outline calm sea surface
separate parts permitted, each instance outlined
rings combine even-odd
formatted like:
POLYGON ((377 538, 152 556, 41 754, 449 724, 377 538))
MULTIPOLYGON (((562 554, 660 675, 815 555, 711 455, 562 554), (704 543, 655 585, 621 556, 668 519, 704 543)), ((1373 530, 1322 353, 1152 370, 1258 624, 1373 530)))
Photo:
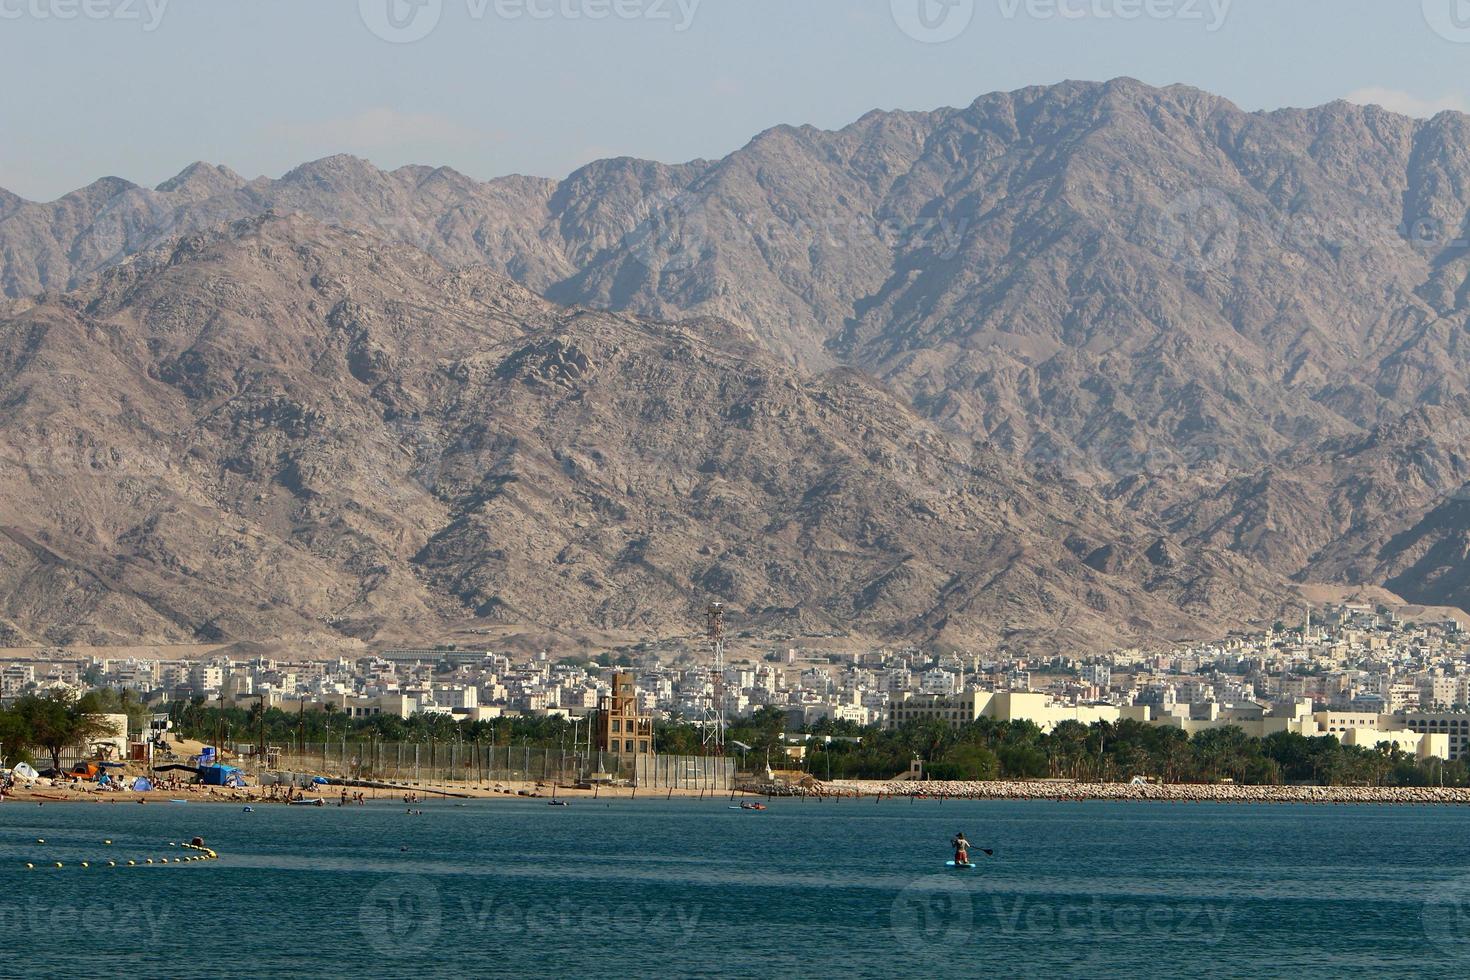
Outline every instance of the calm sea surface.
POLYGON ((1470 809, 1081 803, 775 802, 764 813, 731 811, 724 801, 579 802, 562 809, 531 801, 421 804, 422 816, 388 803, 340 809, 182 805, 0 805, 0 975, 73 976, 606 976, 1155 976, 1470 976, 1470 809), (167 845, 198 834, 221 853, 218 863, 108 869, 97 864, 182 853, 167 845), (948 839, 957 830, 996 853, 973 872, 946 869, 948 839))

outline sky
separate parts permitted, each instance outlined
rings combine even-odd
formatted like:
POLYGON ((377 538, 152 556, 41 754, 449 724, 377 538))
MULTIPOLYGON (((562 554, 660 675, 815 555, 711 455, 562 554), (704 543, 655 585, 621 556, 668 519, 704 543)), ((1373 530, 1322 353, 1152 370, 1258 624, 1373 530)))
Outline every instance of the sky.
POLYGON ((1226 97, 1247 110, 1308 106, 1345 98, 1419 115, 1470 107, 1470 0, 0 0, 0 186, 31 200, 49 200, 107 175, 155 186, 197 159, 225 165, 248 177, 280 175, 301 162, 345 151, 389 168, 411 163, 448 165, 479 179, 517 172, 557 178, 596 158, 627 155, 672 162, 723 156, 781 122, 837 128, 876 108, 926 109, 967 104, 982 94, 1069 79, 1100 80, 1127 75, 1155 84, 1186 83, 1226 97))

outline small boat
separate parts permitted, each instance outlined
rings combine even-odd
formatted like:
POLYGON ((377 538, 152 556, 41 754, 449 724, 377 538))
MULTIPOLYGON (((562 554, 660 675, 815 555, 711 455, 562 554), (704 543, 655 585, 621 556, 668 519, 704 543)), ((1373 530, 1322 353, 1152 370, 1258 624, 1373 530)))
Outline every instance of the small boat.
POLYGON ((570 805, 570 801, 558 800, 550 800, 546 805, 553 806, 559 806, 564 807, 570 805))
POLYGON ((321 798, 294 800, 288 801, 288 806, 312 806, 321 807, 325 805, 325 800, 321 798))
POLYGON ((740 809, 744 810, 763 811, 767 809, 766 805, 762 803, 748 802, 740 803, 740 809))
POLYGON ((242 813, 254 813, 254 808, 248 805, 243 808, 242 813))

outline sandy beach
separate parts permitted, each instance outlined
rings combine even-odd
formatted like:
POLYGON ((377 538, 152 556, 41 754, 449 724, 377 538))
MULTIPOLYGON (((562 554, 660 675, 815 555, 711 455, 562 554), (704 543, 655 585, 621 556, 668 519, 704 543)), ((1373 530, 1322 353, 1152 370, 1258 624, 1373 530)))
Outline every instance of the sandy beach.
MULTIPOLYGON (((1451 805, 1470 805, 1470 788, 1265 786, 1222 784, 1116 784, 1044 780, 1026 781, 944 781, 808 780, 799 785, 748 785, 732 794, 737 800, 772 796, 823 801, 848 799, 897 800, 1011 800, 1165 802, 1451 805)), ((408 783, 361 786, 326 785, 302 791, 307 799, 321 798, 326 806, 338 805, 344 787, 350 799, 358 792, 368 801, 421 802, 444 799, 467 800, 563 799, 568 800, 651 800, 672 798, 731 798, 730 790, 671 789, 663 787, 600 786, 593 790, 539 782, 501 782, 480 785, 456 783, 408 783)), ((108 791, 91 786, 47 785, 44 779, 6 795, 6 803, 170 804, 176 801, 205 804, 284 805, 285 800, 256 785, 240 789, 192 785, 141 792, 108 791)))
MULTIPOLYGON (((480 785, 456 783, 407 783, 358 786, 331 784, 300 791, 308 799, 321 798, 328 807, 337 805, 345 788, 350 798, 360 792, 366 800, 406 802, 405 796, 413 796, 415 802, 442 799, 479 800, 547 799, 591 800, 729 797, 730 791, 618 786, 600 786, 593 790, 541 782, 499 782, 480 785)), ((105 790, 91 785, 52 785, 44 778, 27 787, 19 784, 3 798, 6 803, 170 804, 176 801, 205 804, 284 805, 284 798, 270 796, 269 789, 253 785, 243 789, 192 785, 142 792, 105 790)), ((736 791, 736 798, 758 795, 751 791, 736 791)))

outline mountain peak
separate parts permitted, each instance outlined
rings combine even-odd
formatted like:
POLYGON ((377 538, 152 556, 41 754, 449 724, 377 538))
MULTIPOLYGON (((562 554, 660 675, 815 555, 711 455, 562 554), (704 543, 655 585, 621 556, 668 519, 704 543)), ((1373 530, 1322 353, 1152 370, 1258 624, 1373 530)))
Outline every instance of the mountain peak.
POLYGON ((71 205, 82 204, 89 206, 99 206, 122 194, 139 189, 139 185, 120 177, 107 176, 97 180, 86 186, 63 196, 58 202, 66 202, 71 205))
POLYGON ((239 175, 227 167, 196 161, 185 168, 176 176, 158 185, 156 190, 163 193, 182 193, 192 197, 204 197, 235 190, 245 185, 246 181, 239 175))
POLYGON ((280 182, 288 184, 313 184, 329 187, 339 187, 346 183, 382 180, 384 173, 365 159, 349 154, 335 154, 300 165, 283 176, 280 182))

